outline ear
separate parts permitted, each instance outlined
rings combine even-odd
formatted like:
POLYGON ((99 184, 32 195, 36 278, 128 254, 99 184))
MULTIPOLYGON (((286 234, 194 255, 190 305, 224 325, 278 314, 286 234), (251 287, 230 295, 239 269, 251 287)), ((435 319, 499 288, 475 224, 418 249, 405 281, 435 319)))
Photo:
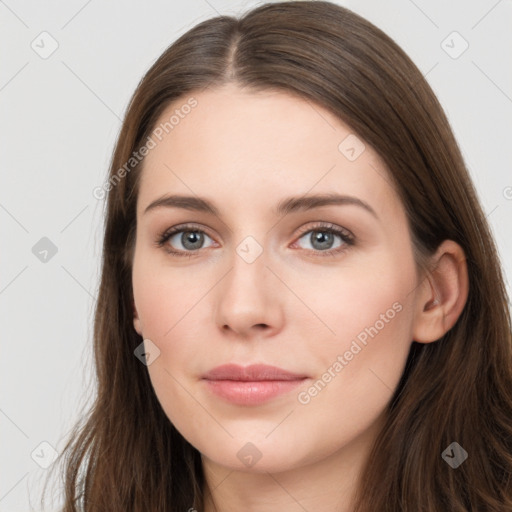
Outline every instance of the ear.
POLYGON ((134 298, 132 297, 133 318, 134 326, 135 329, 137 333, 141 336, 142 336, 142 323, 138 315, 138 313, 135 304, 134 298))
POLYGON ((466 303, 468 294, 469 284, 466 259, 463 249, 455 242, 451 240, 445 240, 438 248, 431 261, 433 270, 427 273, 422 284, 418 289, 415 306, 415 311, 413 327, 413 340, 422 343, 429 343, 439 339, 454 326, 466 303))

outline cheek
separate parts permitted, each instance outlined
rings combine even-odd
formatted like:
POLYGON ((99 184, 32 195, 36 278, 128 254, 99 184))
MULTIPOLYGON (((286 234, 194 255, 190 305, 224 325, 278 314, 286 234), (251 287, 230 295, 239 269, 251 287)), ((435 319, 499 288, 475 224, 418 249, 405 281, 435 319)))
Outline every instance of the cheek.
MULTIPOLYGON (((366 329, 375 332, 371 327, 376 327, 379 332, 389 332, 409 322, 409 305, 415 285, 415 269, 413 260, 406 255, 400 258, 394 253, 381 251, 369 257, 354 258, 355 263, 335 269, 331 269, 329 274, 317 272, 304 273, 304 277, 293 285, 311 311, 323 322, 322 330, 323 346, 341 349, 361 333, 360 339, 364 342, 366 329)), ((315 319, 315 327, 319 326, 315 319)))
POLYGON ((399 258, 396 254, 390 252, 388 257, 378 258, 379 263, 373 266, 365 266, 365 270, 354 270, 347 279, 345 291, 339 292, 336 307, 330 310, 330 318, 337 336, 324 353, 323 363, 326 368, 331 368, 338 361, 336 376, 319 402, 324 402, 325 407, 339 396, 345 397, 350 396, 349 402, 360 417, 364 417, 364 411, 375 411, 384 406, 391 397, 398 384, 406 362, 412 340, 413 302, 416 274, 413 259, 406 257, 399 258))
POLYGON ((182 272, 171 272, 155 265, 143 265, 144 261, 140 259, 134 262, 133 273, 133 288, 138 314, 141 320, 144 339, 150 339, 160 350, 159 355, 147 368, 154 391, 167 416, 177 429, 183 433, 189 432, 196 420, 201 422, 201 413, 194 409, 186 374, 192 362, 197 359, 199 333, 196 329, 198 325, 204 325, 204 322, 196 322, 194 315, 198 315, 201 296, 205 294, 201 287, 189 285, 182 272))
MULTIPOLYGON (((329 329, 322 326, 321 342, 310 346, 310 352, 317 361, 319 383, 318 388, 319 404, 323 402, 325 406, 337 396, 349 393, 354 407, 368 407, 375 399, 374 406, 383 405, 399 382, 411 344, 413 312, 413 293, 416 276, 414 261, 407 253, 388 252, 344 271, 336 278, 323 280, 322 292, 309 293, 310 304, 314 304, 315 311, 329 329)), ((307 282, 302 291, 304 297, 307 289, 316 290, 307 282)), ((311 332, 307 339, 318 340, 318 330, 316 336, 311 332)), ((318 392, 313 389, 304 400, 318 392)))
POLYGON ((179 322, 187 316, 200 299, 201 295, 201 288, 190 282, 190 277, 186 272, 174 271, 164 268, 161 264, 141 255, 138 259, 135 257, 132 275, 134 298, 138 314, 142 324, 144 337, 157 340, 166 338, 171 336, 172 331, 179 322))
POLYGON ((171 375, 181 381, 184 373, 197 373, 198 354, 204 346, 206 328, 211 329, 211 316, 206 295, 215 283, 210 271, 208 276, 201 277, 198 271, 165 268, 162 264, 141 257, 135 260, 132 273, 133 289, 138 315, 141 321, 143 337, 152 341, 160 351, 159 357, 148 368, 152 380, 157 394, 163 390, 169 391, 169 387, 177 385, 177 381, 173 381, 171 375), (195 275, 191 283, 191 274, 195 275))

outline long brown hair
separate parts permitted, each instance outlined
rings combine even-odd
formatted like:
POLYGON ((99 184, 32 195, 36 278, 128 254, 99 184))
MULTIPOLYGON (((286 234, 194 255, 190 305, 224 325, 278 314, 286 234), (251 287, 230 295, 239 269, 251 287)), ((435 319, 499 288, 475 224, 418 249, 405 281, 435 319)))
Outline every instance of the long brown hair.
POLYGON ((222 16, 199 23, 170 46, 147 72, 131 99, 117 142, 110 167, 100 290, 95 308, 94 345, 97 391, 94 403, 75 428, 60 458, 64 463, 65 511, 169 511, 204 510, 204 479, 199 452, 182 437, 167 418, 154 393, 146 368, 133 354, 142 339, 133 328, 131 268, 136 226, 136 206, 141 163, 127 168, 126 163, 147 140, 164 109, 179 98, 185 100, 199 90, 231 82, 253 90, 279 90, 297 95, 332 112, 378 152, 384 161, 407 212, 417 263, 423 262, 446 238, 456 241, 466 253, 470 294, 457 324, 435 343, 421 344, 413 341, 404 373, 387 410, 387 419, 361 475, 356 512, 436 511, 512 511, 512 341, 508 300, 496 248, 460 151, 442 108, 420 71, 396 43, 375 26, 349 10, 325 1, 301 1, 262 5, 239 18, 222 16), (455 470, 440 455, 454 441, 467 451, 468 459, 455 470))

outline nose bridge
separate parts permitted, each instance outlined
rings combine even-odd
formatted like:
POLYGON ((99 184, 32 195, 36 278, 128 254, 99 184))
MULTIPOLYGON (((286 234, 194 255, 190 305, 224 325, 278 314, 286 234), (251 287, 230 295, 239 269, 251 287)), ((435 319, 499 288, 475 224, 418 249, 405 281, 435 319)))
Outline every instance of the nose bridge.
POLYGON ((263 300, 268 293, 266 289, 269 279, 270 272, 266 266, 269 262, 268 255, 268 250, 251 235, 244 237, 239 244, 234 247, 234 251, 231 257, 231 271, 228 275, 226 281, 226 294, 234 295, 239 300, 246 302, 250 299, 256 300, 263 300))
POLYGON ((245 333, 255 325, 264 324, 268 326, 275 327, 279 324, 281 311, 276 291, 277 279, 267 267, 270 263, 269 258, 270 251, 252 235, 247 235, 235 246, 230 258, 230 270, 224 279, 218 293, 217 322, 221 328, 226 325, 240 334, 245 333))

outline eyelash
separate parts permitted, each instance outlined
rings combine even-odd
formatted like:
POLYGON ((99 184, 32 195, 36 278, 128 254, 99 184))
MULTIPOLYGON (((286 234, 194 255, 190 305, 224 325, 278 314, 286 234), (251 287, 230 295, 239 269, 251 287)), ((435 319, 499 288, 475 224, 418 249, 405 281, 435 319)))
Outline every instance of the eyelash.
MULTIPOLYGON (((308 233, 317 231, 318 232, 328 233, 338 235, 345 245, 334 249, 329 249, 324 251, 314 250, 307 250, 318 254, 322 257, 335 256, 345 251, 349 247, 355 245, 355 237, 347 230, 339 228, 330 223, 319 222, 319 223, 300 233, 297 239, 298 240, 308 233)), ((166 230, 159 235, 156 244, 159 248, 164 248, 168 253, 176 256, 191 257, 195 256, 200 250, 190 251, 177 251, 164 246, 166 243, 174 234, 182 232, 198 232, 208 235, 208 233, 192 224, 185 224, 176 226, 166 230)))

